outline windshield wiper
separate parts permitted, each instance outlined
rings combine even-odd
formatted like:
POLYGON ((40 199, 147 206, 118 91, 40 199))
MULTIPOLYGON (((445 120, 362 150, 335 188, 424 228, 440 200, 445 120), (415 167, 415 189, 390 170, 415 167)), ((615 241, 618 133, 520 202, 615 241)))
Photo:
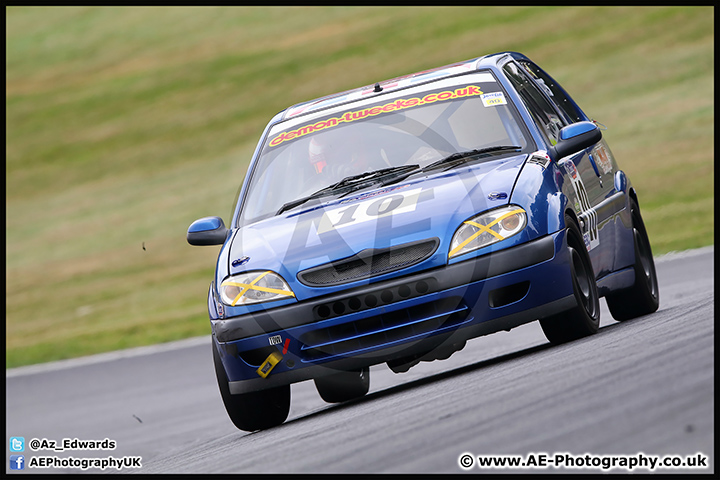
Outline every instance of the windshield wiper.
POLYGON ((445 166, 449 168, 464 162, 471 157, 482 155, 489 156, 487 155, 511 151, 520 151, 522 147, 510 145, 502 145, 500 146, 495 146, 453 153, 440 160, 430 164, 422 168, 422 171, 426 171, 445 166))
POLYGON ((312 199, 338 194, 347 195, 348 193, 380 183, 384 185, 387 183, 392 183, 400 176, 407 177, 411 173, 419 170, 419 165, 415 164, 386 168, 350 176, 344 178, 338 182, 315 192, 307 196, 286 203, 275 213, 278 215, 286 211, 296 207, 312 199), (383 180, 387 177, 392 177, 391 179, 383 180))

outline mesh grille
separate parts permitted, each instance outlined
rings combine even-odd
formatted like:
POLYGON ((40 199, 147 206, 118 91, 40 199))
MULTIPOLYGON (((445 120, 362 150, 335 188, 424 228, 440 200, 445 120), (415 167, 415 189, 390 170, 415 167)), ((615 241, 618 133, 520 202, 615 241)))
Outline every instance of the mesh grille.
POLYGON ((298 279, 304 284, 310 286, 330 286, 349 282, 397 270, 414 265, 430 257, 436 249, 439 243, 437 237, 433 239, 410 243, 380 250, 366 250, 354 256, 331 263, 312 268, 298 273, 298 279))

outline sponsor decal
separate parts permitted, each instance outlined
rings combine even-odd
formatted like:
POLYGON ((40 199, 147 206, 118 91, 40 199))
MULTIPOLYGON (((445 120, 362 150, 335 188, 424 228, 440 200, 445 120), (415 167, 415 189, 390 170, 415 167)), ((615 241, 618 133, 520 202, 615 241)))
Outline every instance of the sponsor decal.
POLYGON ((346 112, 342 115, 313 123, 296 129, 283 132, 275 136, 269 143, 269 147, 275 147, 286 141, 294 139, 343 124, 390 112, 441 101, 483 95, 483 91, 477 85, 469 85, 457 89, 431 93, 419 98, 399 99, 383 105, 346 112))
POLYGON ((543 169, 547 167, 551 160, 546 151, 538 151, 533 153, 528 160, 528 163, 534 163, 540 165, 543 169))
POLYGON ((577 169, 575 165, 572 161, 573 160, 569 160, 564 163, 565 171, 572 177, 573 182, 577 181, 579 177, 577 169))
POLYGON ((600 167, 604 174, 609 174, 612 170, 612 164, 608 156, 607 150, 602 145, 597 147, 593 153, 597 161, 597 163, 600 167))
POLYGON ((481 94, 481 98, 485 107, 490 107, 498 105, 502 105, 507 104, 506 100, 504 96, 503 92, 493 92, 489 93, 481 94))
POLYGON ((581 178, 578 174, 576 166, 570 159, 563 162, 563 166, 571 179, 571 183, 576 194, 575 206, 579 213, 581 224, 585 226, 583 235, 587 250, 591 250, 599 245, 598 224, 598 219, 596 210, 591 206, 585 186, 581 178))

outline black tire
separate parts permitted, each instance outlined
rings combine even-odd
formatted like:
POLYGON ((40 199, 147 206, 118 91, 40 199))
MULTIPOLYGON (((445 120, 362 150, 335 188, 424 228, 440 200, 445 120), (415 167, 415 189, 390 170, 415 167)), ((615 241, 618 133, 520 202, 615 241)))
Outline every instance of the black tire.
POLYGON ((594 334, 598 331, 600 318, 599 297, 596 281, 590 258, 581 233, 578 227, 572 218, 566 215, 565 220, 567 227, 566 231, 568 252, 570 257, 570 271, 574 295, 577 301, 577 306, 572 309, 540 320, 540 324, 547 339, 554 344, 563 343, 594 334))
POLYGON ((238 429, 249 432, 267 429, 282 424, 288 417, 290 405, 290 385, 285 385, 269 389, 241 394, 230 394, 227 376, 213 339, 213 357, 216 375, 222 399, 229 417, 233 423, 238 429))
POLYGON ((369 390, 369 367, 365 367, 359 370, 344 371, 326 376, 315 378, 314 381, 319 394, 324 401, 330 403, 339 403, 359 398, 367 394, 369 390))
POLYGON ((655 312, 659 306, 659 287, 651 248, 645 227, 637 203, 631 198, 630 205, 632 218, 635 259, 634 269, 636 278, 633 287, 606 295, 606 301, 613 318, 619 321, 627 320, 655 312))

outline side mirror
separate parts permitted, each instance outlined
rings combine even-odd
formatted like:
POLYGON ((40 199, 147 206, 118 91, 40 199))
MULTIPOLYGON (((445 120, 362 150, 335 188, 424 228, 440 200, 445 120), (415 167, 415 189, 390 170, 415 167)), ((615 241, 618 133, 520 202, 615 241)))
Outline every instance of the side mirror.
POLYGON ((571 154, 576 153, 595 144, 601 140, 603 134, 595 123, 587 121, 582 121, 567 126, 561 129, 559 142, 552 148, 554 154, 553 157, 557 160, 571 154))
POLYGON ((226 227, 221 217, 212 216, 199 219, 193 222, 188 229, 187 234, 187 242, 191 245, 201 246, 206 245, 223 245, 230 231, 226 227))

